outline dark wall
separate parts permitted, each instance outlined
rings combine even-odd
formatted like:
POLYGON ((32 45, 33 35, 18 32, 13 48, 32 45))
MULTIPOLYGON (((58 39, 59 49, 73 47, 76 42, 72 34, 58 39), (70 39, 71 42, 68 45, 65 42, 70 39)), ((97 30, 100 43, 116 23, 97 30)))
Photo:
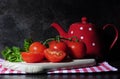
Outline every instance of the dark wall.
MULTIPOLYGON (((50 25, 53 22, 57 22, 62 25, 63 28, 67 31, 69 27, 69 25, 73 23, 73 22, 80 21, 81 17, 84 16, 88 17, 90 22, 94 23, 96 26, 102 28, 104 24, 110 23, 114 24, 118 29, 119 31, 120 27, 120 5, 119 0, 109 0, 111 1, 103 0, 60 0, 0 0, 0 52, 6 46, 14 46, 12 45, 18 46, 22 46, 23 44, 23 40, 26 38, 30 38, 30 37, 37 41, 42 41, 50 37, 53 37, 57 35, 58 33, 55 29, 51 28, 50 25)), ((118 55, 120 51, 120 37, 119 39, 111 51, 110 55, 111 59, 113 55, 115 59, 120 57, 118 55), (115 51, 118 50, 118 52, 115 51)), ((109 36, 112 36, 113 34, 112 35, 113 31, 109 32, 109 36)))

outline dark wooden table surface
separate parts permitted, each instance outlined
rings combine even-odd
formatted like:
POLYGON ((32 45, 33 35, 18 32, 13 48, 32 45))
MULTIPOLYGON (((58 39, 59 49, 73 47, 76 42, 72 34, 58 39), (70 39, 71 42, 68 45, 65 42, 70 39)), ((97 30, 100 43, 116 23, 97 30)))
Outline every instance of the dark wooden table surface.
POLYGON ((108 73, 96 73, 92 74, 94 73, 90 74, 56 74, 52 75, 42 74, 36 74, 32 75, 34 74, 30 75, 0 75, 0 79, 120 79, 120 73, 118 72, 108 72, 110 73, 106 72, 108 73))
POLYGON ((56 74, 52 75, 42 74, 35 74, 21 75, 0 75, 0 79, 120 79, 120 70, 119 72, 120 66, 120 61, 113 61, 109 62, 111 65, 119 69, 118 70, 117 72, 106 72, 102 73, 104 72, 100 73, 90 73, 88 74, 89 73, 85 74, 56 74))

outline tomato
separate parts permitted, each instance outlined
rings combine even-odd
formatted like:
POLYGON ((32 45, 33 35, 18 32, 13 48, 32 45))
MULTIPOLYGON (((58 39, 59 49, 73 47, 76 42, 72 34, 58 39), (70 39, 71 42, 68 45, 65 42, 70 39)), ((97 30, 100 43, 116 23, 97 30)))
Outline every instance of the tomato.
POLYGON ((34 42, 30 45, 29 50, 30 52, 37 53, 43 53, 46 48, 47 47, 42 44, 43 43, 38 42, 34 42))
POLYGON ((22 51, 21 56, 23 60, 24 61, 28 63, 36 63, 40 62, 44 59, 44 55, 39 53, 35 53, 27 52, 23 52, 22 51))
POLYGON ((45 56, 50 62, 59 62, 63 60, 65 58, 66 54, 65 52, 61 50, 53 49, 47 48, 49 49, 46 49, 44 50, 45 56))
POLYGON ((51 49, 55 49, 65 51, 67 50, 67 46, 65 42, 61 41, 54 41, 56 40, 49 42, 49 48, 51 49))
POLYGON ((69 43, 68 41, 68 46, 70 57, 77 59, 82 58, 84 58, 86 51, 87 50, 86 47, 85 43, 81 41, 80 42, 70 41, 69 43))

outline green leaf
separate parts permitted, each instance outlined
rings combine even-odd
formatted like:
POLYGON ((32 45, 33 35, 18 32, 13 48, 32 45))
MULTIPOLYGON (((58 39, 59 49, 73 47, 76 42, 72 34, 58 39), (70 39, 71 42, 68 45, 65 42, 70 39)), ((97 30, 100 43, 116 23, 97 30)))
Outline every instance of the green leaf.
POLYGON ((7 47, 1 52, 3 56, 4 59, 9 61, 12 62, 21 62, 22 61, 20 48, 18 47, 13 46, 12 48, 8 47, 7 47))
POLYGON ((29 49, 29 47, 33 41, 31 40, 33 39, 25 39, 24 41, 24 45, 23 49, 22 49, 19 47, 14 46, 10 47, 5 47, 4 51, 3 49, 1 53, 4 59, 9 61, 12 62, 19 62, 23 61, 21 56, 21 52, 23 51, 27 52, 29 49))
POLYGON ((25 39, 24 42, 24 49, 26 52, 29 51, 29 47, 33 41, 30 37, 29 39, 25 39))

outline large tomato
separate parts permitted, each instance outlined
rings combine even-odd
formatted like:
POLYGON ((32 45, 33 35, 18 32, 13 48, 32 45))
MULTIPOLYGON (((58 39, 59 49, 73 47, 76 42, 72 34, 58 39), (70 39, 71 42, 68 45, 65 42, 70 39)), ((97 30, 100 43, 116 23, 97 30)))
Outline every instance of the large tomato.
POLYGON ((65 42, 61 41, 54 41, 56 40, 49 42, 49 48, 51 49, 55 49, 65 51, 67 50, 67 46, 65 42))
POLYGON ((40 62, 44 59, 44 55, 39 53, 35 53, 27 52, 23 52, 22 51, 21 56, 23 60, 24 61, 28 63, 36 63, 40 62))
POLYGON ((29 50, 30 52, 35 53, 44 53, 44 51, 46 48, 46 46, 39 42, 34 42, 30 45, 29 50))
POLYGON ((84 42, 80 41, 81 42, 69 41, 68 44, 68 46, 70 57, 77 59, 82 58, 84 58, 86 51, 86 46, 84 42))
POLYGON ((45 56, 50 62, 59 62, 63 60, 65 58, 66 54, 65 52, 61 50, 53 49, 47 48, 49 49, 46 49, 44 50, 45 56))

